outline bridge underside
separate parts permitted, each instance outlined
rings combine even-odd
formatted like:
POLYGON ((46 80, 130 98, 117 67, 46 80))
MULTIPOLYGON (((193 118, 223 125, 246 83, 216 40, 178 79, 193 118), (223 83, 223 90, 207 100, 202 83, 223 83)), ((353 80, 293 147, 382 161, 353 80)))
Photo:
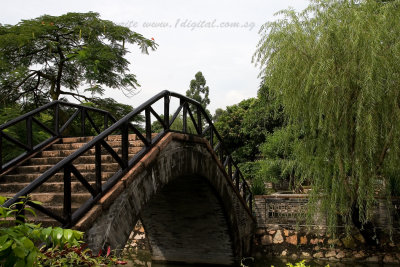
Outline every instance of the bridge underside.
POLYGON ((234 262, 233 245, 228 222, 224 213, 223 207, 207 180, 200 177, 188 176, 184 176, 172 181, 161 190, 157 195, 153 197, 148 205, 144 209, 141 216, 150 244, 152 251, 152 260, 161 261, 195 263, 224 264, 234 262))
POLYGON ((242 199, 238 197, 238 192, 206 140, 182 134, 169 133, 108 193, 92 209, 75 227, 86 232, 86 241, 95 252, 110 245, 112 249, 123 249, 137 220, 141 217, 143 223, 151 245, 153 259, 159 261, 210 264, 222 264, 231 265, 239 262, 240 258, 249 254, 255 223, 251 213, 242 199))

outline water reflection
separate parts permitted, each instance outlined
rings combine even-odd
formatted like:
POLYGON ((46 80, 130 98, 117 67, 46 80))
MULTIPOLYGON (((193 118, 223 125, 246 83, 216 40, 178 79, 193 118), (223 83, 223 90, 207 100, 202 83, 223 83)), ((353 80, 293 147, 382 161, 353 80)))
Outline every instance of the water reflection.
MULTIPOLYGON (((193 265, 189 265, 181 264, 177 265, 175 264, 153 263, 151 260, 151 254, 149 250, 130 250, 129 254, 124 254, 124 259, 128 261, 128 264, 124 266, 135 267, 193 267, 193 265)), ((365 263, 345 262, 320 261, 310 260, 306 260, 306 265, 313 267, 320 267, 329 265, 329 267, 393 267, 399 265, 393 264, 365 263)), ((249 259, 244 261, 245 265, 249 267, 268 267, 272 266, 277 267, 288 267, 287 263, 289 262, 293 263, 301 261, 299 260, 290 260, 278 258, 269 258, 267 257, 254 260, 255 259, 249 259)))

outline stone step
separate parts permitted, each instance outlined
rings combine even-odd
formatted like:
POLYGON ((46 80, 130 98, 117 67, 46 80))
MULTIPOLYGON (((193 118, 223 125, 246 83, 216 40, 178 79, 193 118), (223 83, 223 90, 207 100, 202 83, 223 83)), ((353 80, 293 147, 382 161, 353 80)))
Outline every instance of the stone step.
POLYGON ((65 143, 63 144, 72 143, 86 143, 90 141, 95 137, 93 136, 89 136, 87 137, 67 137, 61 138, 60 143, 65 143))
MULTIPOLYGON (((61 139, 61 142, 64 143, 86 143, 93 139, 95 137, 91 136, 87 136, 89 137, 65 137, 61 139)), ((121 135, 109 135, 106 140, 111 141, 121 140, 122 139, 121 135)), ((128 136, 128 140, 132 141, 136 140, 140 140, 139 139, 136 134, 129 134, 128 136)), ((158 134, 153 134, 153 137, 157 135, 158 134)))
MULTIPOLYGON (((47 170, 82 147, 95 137, 69 137, 60 139, 60 140, 24 163, 24 165, 18 167, 10 172, 6 175, 0 176, 0 195, 8 197, 12 197, 17 193, 43 174, 47 170)), ((63 196, 64 185, 63 181, 64 177, 63 170, 61 170, 30 194, 32 200, 41 202, 44 207, 46 207, 57 215, 62 216, 63 210, 64 194, 63 196)), ((93 188, 95 184, 95 149, 93 148, 74 161, 74 165, 93 188)), ((71 199, 72 211, 76 210, 92 196, 87 190, 76 178, 72 173, 71 175, 71 188, 72 194, 71 199)), ((103 146, 101 155, 102 163, 102 183, 106 182, 120 167, 116 161, 103 146)), ((44 226, 58 226, 61 224, 38 211, 37 211, 37 216, 35 217, 29 213, 26 214, 27 220, 40 223, 44 226)), ((143 148, 143 142, 134 134, 129 134, 129 146, 128 150, 130 159, 143 148)), ((111 135, 106 138, 106 141, 120 157, 122 153, 121 142, 121 135, 111 135)), ((153 137, 157 135, 153 133, 153 137)))
MULTIPOLYGON (((28 164, 31 165, 54 165, 61 161, 61 160, 65 158, 66 157, 46 157, 42 158, 33 158, 29 160, 28 164)), ((89 156, 82 156, 75 160, 74 163, 77 164, 85 164, 94 163, 95 161, 95 157, 96 156, 93 155, 89 156)), ((112 156, 108 154, 109 155, 101 155, 102 164, 103 163, 117 163, 117 162, 112 156)), ((133 157, 134 154, 129 155, 133 157)))
MULTIPOLYGON (((87 143, 68 143, 64 144, 62 143, 60 144, 55 144, 51 145, 50 150, 76 150, 84 146, 87 143)), ((129 144, 130 147, 140 147, 144 145, 142 141, 138 140, 134 140, 136 141, 130 141, 129 144)), ((119 141, 107 141, 107 142, 111 147, 120 148, 121 146, 121 142, 119 141)))
MULTIPOLYGON (((30 174, 37 173, 41 174, 52 167, 54 165, 34 165, 32 166, 21 166, 14 170, 15 174, 30 174)), ((77 170, 82 171, 88 172, 89 171, 95 171, 95 164, 74 164, 77 170)), ((113 171, 117 171, 120 167, 118 163, 109 163, 105 164, 102 164, 102 171, 109 172, 113 171)))
MULTIPOLYGON (((61 180, 60 182, 47 182, 43 184, 35 190, 35 192, 40 193, 44 193, 63 192, 64 188, 64 184, 61 180)), ((30 184, 31 183, 17 183, 13 182, 15 183, 5 183, 1 184, 1 191, 4 192, 18 192, 30 184)), ((74 192, 88 192, 81 182, 77 181, 72 181, 71 184, 71 191, 74 192)), ((95 183, 94 181, 89 181, 89 183, 94 189, 95 183)), ((103 179, 102 182, 104 183, 107 179, 103 179)))
MULTIPOLYGON (((46 215, 40 216, 34 216, 29 213, 25 215, 25 221, 29 223, 33 223, 38 224, 40 223, 42 227, 46 228, 47 227, 60 227, 61 225, 59 222, 54 219, 51 218, 46 215)), ((15 218, 8 217, 10 218, 2 219, 4 223, 4 224, 1 225, 4 227, 9 227, 14 225, 12 224, 7 224, 6 221, 14 222, 14 221, 15 218)), ((38 210, 37 213, 35 210, 36 214, 39 214, 38 210)))
MULTIPOLYGON (((13 174, 5 175, 1 177, 0 178, 1 186, 0 184, 1 192, 4 192, 3 188, 3 184, 10 183, 29 183, 40 176, 42 174, 38 174, 36 173, 34 174, 13 174)), ((62 182, 63 180, 63 173, 61 172, 56 174, 45 183, 62 182)), ((82 176, 88 181, 94 181, 95 179, 95 173, 93 172, 81 172, 82 176)), ((116 172, 102 172, 102 180, 105 180, 113 175, 116 172)), ((76 179, 74 175, 72 175, 72 180, 76 179)))
MULTIPOLYGON (((76 151, 75 149, 71 150, 48 150, 40 152, 37 157, 66 157, 70 155, 76 151)), ((133 155, 134 154, 138 153, 142 148, 143 147, 129 147, 128 149, 128 153, 133 155)), ((84 155, 88 156, 95 155, 95 150, 94 148, 87 151, 87 152, 82 155, 84 155)), ((123 149, 119 148, 113 148, 114 150, 117 154, 121 154, 123 149)), ((106 149, 102 148, 102 154, 105 155, 109 154, 109 153, 106 149)))
MULTIPOLYGON (((31 208, 35 213, 35 215, 28 211, 25 211, 25 221, 28 222, 33 223, 37 223, 37 224, 41 223, 42 227, 55 226, 62 226, 59 222, 43 213, 29 206, 27 207, 31 208)), ((63 208, 62 204, 60 205, 50 205, 52 206, 45 205, 41 205, 43 206, 50 211, 57 215, 61 217, 65 217, 63 215, 63 208)), ((80 206, 75 204, 71 205, 71 209, 72 213, 77 210, 80 206)), ((12 221, 15 219, 10 217, 4 220, 8 221, 12 221)))
MULTIPOLYGON (((39 193, 33 192, 35 193, 30 194, 31 200, 40 202, 45 206, 53 206, 62 205, 64 198, 63 192, 43 193, 39 193)), ((72 205, 80 206, 82 204, 86 201, 91 197, 91 193, 73 193, 71 196, 71 201, 72 205)), ((11 193, 7 192, 2 194, 4 195, 2 196, 9 197, 13 197, 15 193, 11 193)))

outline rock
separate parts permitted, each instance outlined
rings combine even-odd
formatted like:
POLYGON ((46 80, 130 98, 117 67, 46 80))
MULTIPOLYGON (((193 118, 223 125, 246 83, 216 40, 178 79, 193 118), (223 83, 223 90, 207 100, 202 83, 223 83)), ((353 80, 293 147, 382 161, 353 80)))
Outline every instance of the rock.
POLYGON ((383 259, 383 262, 386 263, 392 264, 397 263, 399 263, 399 261, 391 255, 390 254, 386 254, 383 259))
POLYGON ((342 244, 340 240, 338 239, 328 239, 327 244, 328 242, 328 246, 329 245, 341 246, 342 244))
POLYGON ((293 235, 291 236, 290 236, 286 238, 286 242, 293 245, 297 245, 298 243, 297 239, 297 235, 293 235))
POLYGON ((336 254, 336 258, 339 259, 341 259, 345 257, 346 256, 345 252, 341 251, 340 251, 336 254))
POLYGON ((312 255, 314 256, 312 257, 317 258, 323 258, 324 256, 323 252, 319 252, 312 255))
POLYGON ((354 249, 356 248, 356 244, 354 239, 350 236, 346 236, 348 237, 343 238, 341 241, 346 248, 350 249, 354 249))
POLYGON ((145 235, 143 232, 142 234, 138 234, 133 238, 136 240, 138 240, 145 239, 145 235))
POLYGON ((302 257, 305 258, 310 258, 311 257, 310 253, 306 252, 302 252, 302 257))
POLYGON ((306 236, 301 236, 300 239, 300 244, 302 245, 306 245, 308 242, 308 240, 306 236))
POLYGON ((315 251, 319 251, 320 249, 320 247, 318 246, 316 246, 313 248, 315 251))
POLYGON ((256 235, 264 235, 265 233, 265 229, 263 228, 257 228, 256 233, 256 235))
POLYGON ((355 235, 354 234, 354 238, 360 242, 360 243, 365 244, 365 238, 361 235, 363 234, 359 233, 355 235))
POLYGON ((270 230, 269 229, 268 234, 273 235, 276 233, 276 230, 270 230))
POLYGON ((278 230, 275 235, 273 241, 274 244, 278 244, 283 243, 284 240, 283 239, 282 234, 280 230, 278 230))
POLYGON ((356 253, 352 256, 356 259, 360 259, 364 257, 366 255, 363 255, 359 253, 356 253))
POLYGON ((284 229, 283 233, 284 231, 284 236, 286 236, 286 238, 289 234, 289 230, 285 229, 284 229))
POLYGON ((273 241, 272 236, 268 235, 263 235, 265 236, 262 236, 261 240, 261 244, 264 245, 268 245, 272 244, 273 241))
POLYGON ((298 257, 298 255, 294 253, 290 256, 291 259, 296 260, 298 257))
POLYGON ((373 256, 371 256, 365 259, 366 262, 379 262, 379 257, 375 255, 373 256))
POLYGON ((314 245, 318 243, 318 239, 316 237, 315 239, 311 239, 310 242, 310 244, 314 245))
POLYGON ((281 227, 279 225, 275 224, 269 224, 268 227, 269 230, 276 230, 274 231, 281 229, 281 227))
POLYGON ((331 257, 335 257, 336 256, 336 252, 334 250, 330 250, 332 251, 327 251, 329 252, 325 253, 325 257, 330 258, 331 257))
POLYGON ((288 252, 286 248, 283 252, 282 250, 281 256, 286 257, 288 252))

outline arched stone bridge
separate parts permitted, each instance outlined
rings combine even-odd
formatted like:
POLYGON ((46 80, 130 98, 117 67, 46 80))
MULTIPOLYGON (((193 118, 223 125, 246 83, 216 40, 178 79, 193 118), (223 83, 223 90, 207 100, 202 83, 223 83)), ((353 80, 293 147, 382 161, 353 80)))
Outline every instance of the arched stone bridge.
POLYGON ((76 225, 75 228, 86 232, 86 239, 90 247, 95 251, 109 245, 113 248, 122 249, 127 241, 131 232, 140 217, 152 248, 152 260, 174 262, 218 264, 237 264, 243 256, 248 255, 250 251, 255 223, 253 216, 229 177, 221 163, 206 140, 195 136, 177 133, 169 133, 142 158, 76 225))
MULTIPOLYGON (((238 264, 243 256, 247 256, 250 252, 255 221, 252 215, 252 194, 249 186, 228 152, 212 121, 200 103, 179 94, 163 90, 118 121, 108 111, 59 101, 55 101, 31 111, 0 126, 0 193, 10 197, 2 206, 10 207, 24 200, 25 204, 35 209, 41 215, 32 220, 49 225, 57 224, 85 231, 86 240, 94 251, 105 248, 122 249, 140 217, 150 242, 153 259, 160 261, 227 265, 238 264), (26 140, 10 135, 25 124, 26 140), (39 144, 35 142, 38 128, 50 136, 39 144), (15 157, 9 157, 9 147, 17 147, 24 152, 15 157), (172 113, 170 102, 178 102, 178 108, 172 113), (181 118, 181 130, 174 127, 177 118, 181 118), (145 119, 142 125, 135 123, 138 115, 145 119), (81 132, 79 137, 68 137, 70 133, 76 132, 81 132), (164 110, 156 112, 159 103, 164 110), (41 121, 42 116, 53 120, 41 121)), ((25 219, 20 215, 19 220, 25 219)))

